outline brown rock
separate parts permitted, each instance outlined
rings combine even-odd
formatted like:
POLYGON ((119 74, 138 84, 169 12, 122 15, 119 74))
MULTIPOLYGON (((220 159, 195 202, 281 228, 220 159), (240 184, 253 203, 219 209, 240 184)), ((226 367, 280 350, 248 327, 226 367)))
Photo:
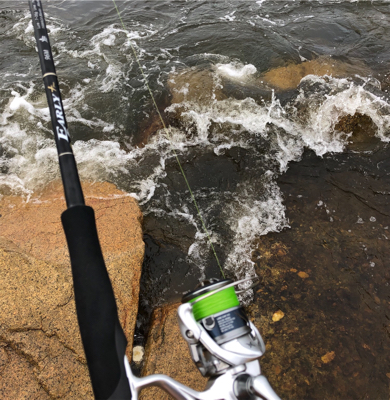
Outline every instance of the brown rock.
MULTIPOLYGON (((60 222, 60 213, 66 209, 60 184, 54 184, 43 193, 26 203, 22 199, 14 197, 3 197, 0 209, 0 269, 0 307, 1 311, 0 340, 0 371, 0 398, 8 399, 53 398, 69 399, 92 398, 92 391, 78 328, 73 297, 72 280, 65 239, 60 222)), ((83 184, 87 204, 94 207, 100 240, 117 301, 120 320, 131 348, 138 303, 138 291, 144 248, 140 223, 142 216, 135 200, 116 189, 113 185, 105 183, 83 184)))
POLYGON ((298 271, 298 276, 303 279, 305 279, 309 278, 309 276, 306 272, 302 271, 300 271, 299 273, 298 271))
POLYGON ((195 102, 199 104, 206 104, 210 103, 212 99, 221 100, 227 97, 222 92, 220 87, 216 85, 214 75, 212 70, 204 70, 194 67, 195 68, 190 68, 171 74, 167 83, 169 89, 172 96, 171 103, 180 103, 184 101, 191 102, 195 102))
POLYGON ((285 314, 280 310, 277 311, 273 314, 272 319, 273 322, 277 322, 283 318, 284 318, 285 314))
MULTIPOLYGON (((177 309, 180 304, 174 304, 157 309, 153 314, 151 327, 148 338, 146 349, 145 364, 142 373, 143 376, 154 374, 163 373, 197 391, 204 391, 207 379, 202 377, 192 360, 189 353, 187 344, 181 335, 177 319, 177 309)), ((155 399, 164 400, 173 399, 159 388, 147 388, 141 392, 140 400, 144 400, 155 399)))
POLYGON ((31 368, 30 364, 27 360, 20 356, 10 347, 3 347, 2 351, 4 359, 4 364, 0 371, 0 394, 3 399, 26 399, 47 400, 51 399, 38 382, 31 368))
MULTIPOLYGON (((3 196, 0 206, 0 227, 1 237, 10 240, 19 247, 21 251, 39 259, 58 264, 69 265, 69 257, 60 218, 61 214, 66 208, 62 186, 58 181, 49 185, 43 192, 39 193, 27 202, 23 198, 14 196, 3 196)), ((99 234, 99 238, 102 245, 103 252, 111 254, 120 254, 129 249, 129 240, 133 239, 138 240, 142 232, 139 224, 142 216, 135 200, 127 194, 117 189, 114 185, 107 183, 86 183, 82 184, 86 200, 86 204, 94 208, 99 234), (117 211, 123 209, 119 215, 117 211)))
POLYGON ((349 77, 355 74, 362 76, 369 76, 370 70, 364 65, 356 61, 353 65, 333 58, 328 56, 322 56, 315 59, 297 64, 293 63, 282 67, 274 68, 261 74, 255 74, 249 78, 247 77, 243 80, 238 80, 228 76, 219 76, 219 80, 212 69, 206 70, 202 70, 197 67, 189 68, 176 72, 172 73, 168 79, 167 85, 172 97, 171 103, 193 102, 206 105, 215 100, 223 100, 229 97, 240 99, 250 97, 257 99, 270 99, 271 89, 282 91, 295 89, 303 78, 308 75, 315 75, 319 76, 330 75, 334 77, 349 77))
POLYGON ((362 76, 368 76, 369 71, 366 67, 357 63, 353 65, 324 56, 316 59, 297 64, 291 64, 287 66, 272 69, 265 73, 260 78, 260 80, 276 89, 283 90, 293 89, 297 87, 303 77, 313 74, 318 76, 329 75, 336 77, 346 77, 354 74, 358 74, 362 76))
POLYGON ((325 355, 321 357, 322 362, 325 364, 326 364, 332 361, 335 357, 335 353, 336 352, 332 351, 325 354, 325 355))
POLYGON ((367 115, 356 112, 354 115, 346 115, 340 118, 334 129, 350 135, 348 141, 347 148, 353 150, 369 150, 374 145, 381 145, 380 139, 375 136, 378 130, 377 127, 371 118, 367 115))
POLYGON ((359 141, 359 142, 367 140, 367 137, 371 137, 374 136, 377 129, 370 116, 359 113, 355 113, 353 116, 349 114, 339 119, 339 120, 335 126, 335 129, 347 133, 353 133, 355 141, 359 141))

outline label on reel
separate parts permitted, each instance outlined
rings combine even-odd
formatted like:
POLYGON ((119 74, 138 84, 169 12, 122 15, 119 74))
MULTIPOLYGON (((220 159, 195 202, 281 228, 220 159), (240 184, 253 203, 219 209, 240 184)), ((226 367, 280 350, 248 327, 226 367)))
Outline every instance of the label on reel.
POLYGON ((248 324, 248 319, 243 307, 235 307, 205 318, 201 322, 202 326, 206 329, 210 336, 219 344, 223 343, 250 332, 251 330, 248 324))

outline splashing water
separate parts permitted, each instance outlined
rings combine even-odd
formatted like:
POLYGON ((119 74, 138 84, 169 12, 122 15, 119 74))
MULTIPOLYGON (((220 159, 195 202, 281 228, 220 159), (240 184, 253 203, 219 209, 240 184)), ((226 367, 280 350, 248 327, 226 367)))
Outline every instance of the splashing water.
MULTIPOLYGON (((221 25, 221 46, 200 30, 199 11, 190 4, 176 10, 175 27, 154 8, 149 19, 143 14, 140 22, 125 11, 126 30, 120 28, 112 10, 95 25, 79 24, 76 29, 54 15, 54 9, 48 12, 48 22, 69 125, 81 178, 87 180, 109 180, 138 199, 145 216, 158 220, 167 238, 171 233, 190 267, 188 274, 200 279, 214 272, 211 254, 185 187, 177 173, 173 149, 179 154, 208 226, 228 273, 237 278, 252 276, 254 269, 251 255, 254 241, 262 235, 288 227, 282 196, 275 179, 287 169, 291 161, 298 161, 306 148, 320 156, 343 151, 348 142, 349 132, 338 132, 335 127, 341 117, 358 113, 369 116, 377 128, 376 136, 385 142, 389 141, 390 117, 389 102, 376 78, 352 76, 345 77, 306 75, 297 88, 284 97, 263 79, 263 72, 274 66, 285 51, 300 61, 316 52, 318 48, 292 32, 288 44, 279 38, 293 22, 299 24, 314 19, 313 14, 297 5, 286 5, 292 9, 284 17, 274 13, 261 14, 268 4, 264 1, 251 5, 252 13, 245 12, 247 5, 208 18, 221 25), (131 53, 130 42, 134 45, 161 106, 171 123, 170 140, 159 130, 140 147, 135 138, 141 122, 152 118, 153 110, 131 53), (238 37, 242 55, 223 41, 223 35, 242 26, 246 27, 238 37), (250 45, 253 25, 261 32, 262 46, 250 45), (181 229, 192 232, 191 238, 181 245, 181 229), (279 49, 279 55, 263 54, 264 49, 279 49), (185 35, 190 30, 194 45, 189 46, 185 35), (170 103, 176 92, 182 96, 170 103)), ((27 199, 37 190, 59 177, 55 148, 49 126, 49 113, 37 73, 32 26, 27 12, 19 12, 18 17, 9 17, 7 39, 26 52, 28 60, 18 60, 23 67, 0 71, 1 103, 0 136, 1 166, 0 193, 23 195, 27 199)), ((194 284, 191 276, 174 290, 182 292, 194 284)))

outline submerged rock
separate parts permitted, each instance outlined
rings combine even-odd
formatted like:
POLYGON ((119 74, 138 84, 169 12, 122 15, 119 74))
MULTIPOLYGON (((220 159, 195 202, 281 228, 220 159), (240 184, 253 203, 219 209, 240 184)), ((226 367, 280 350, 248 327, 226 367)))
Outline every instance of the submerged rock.
POLYGON ((355 141, 365 141, 367 137, 371 137, 375 135, 375 125, 370 117, 366 115, 360 113, 356 113, 353 115, 347 115, 341 118, 336 125, 335 129, 342 131, 346 133, 353 133, 355 137, 352 139, 355 141))
MULTIPOLYGON (((384 96, 380 82, 373 78, 361 78, 372 76, 372 71, 359 61, 353 63, 326 56, 321 56, 315 59, 272 69, 261 73, 251 64, 245 65, 232 63, 211 65, 207 68, 191 67, 171 72, 165 85, 170 96, 162 96, 163 100, 159 103, 160 110, 167 126, 177 127, 190 135, 197 129, 203 130, 207 129, 214 137, 213 128, 221 131, 238 129, 245 118, 245 112, 253 113, 256 104, 260 107, 269 108, 271 114, 273 109, 278 110, 277 103, 289 114, 292 120, 310 126, 320 122, 310 119, 316 110, 326 118, 333 129, 339 116, 333 115, 332 110, 319 110, 326 99, 348 90, 352 82, 378 97, 384 96), (235 108, 239 109, 244 116, 242 120, 231 111, 235 108), (333 78, 347 78, 336 82, 333 78)), ((141 126, 141 133, 137 144, 142 146, 155 134, 162 131, 162 123, 156 112, 152 112, 150 116, 141 126)), ((356 115, 349 116, 355 121, 353 125, 356 130, 360 126, 372 130, 376 128, 375 123, 363 118, 371 118, 356 110, 356 115)), ((352 149, 360 150, 365 146, 356 143, 367 142, 366 135, 354 134, 352 149)), ((345 132, 345 115, 341 101, 340 107, 335 106, 342 116, 336 129, 345 132)), ((368 141, 370 146, 375 139, 368 141)), ((204 136, 205 132, 197 133, 204 136)), ((358 96, 357 92, 351 95, 358 96)))
POLYGON ((376 135, 378 128, 369 116, 357 112, 353 115, 347 115, 339 119, 339 120, 335 126, 335 129, 350 135, 348 139, 348 143, 347 148, 353 150, 373 150, 376 146, 380 145, 381 141, 376 135))
POLYGON ((212 69, 201 69, 194 67, 192 68, 184 69, 178 72, 171 74, 167 81, 167 85, 172 97, 171 96, 171 101, 173 104, 185 102, 195 102, 199 104, 206 104, 213 100, 217 100, 217 101, 225 99, 227 97, 222 92, 222 88, 219 84, 212 69))
MULTIPOLYGON (((3 197, 0 207, 0 267, 0 307, 1 311, 0 340, 0 398, 5 399, 85 399, 93 397, 92 390, 76 317, 71 273, 65 238, 60 221, 61 212, 66 208, 61 185, 55 184, 28 202, 16 197, 3 197)), ((118 304, 119 318, 131 349, 138 304, 139 283, 144 250, 141 225, 142 215, 135 200, 108 183, 83 184, 87 204, 94 207, 101 245, 118 304)))
MULTIPOLYGON (((213 66, 208 69, 201 69, 194 67, 185 69, 171 73, 167 81, 167 87, 171 94, 171 104, 188 102, 206 105, 213 101, 220 101, 230 97, 240 100, 250 97, 258 101, 269 101, 272 96, 272 90, 281 91, 289 91, 297 88, 303 77, 310 75, 315 75, 319 76, 328 75, 339 78, 344 78, 356 75, 366 76, 370 75, 370 70, 360 62, 352 64, 326 56, 322 56, 315 59, 297 64, 293 63, 283 67, 274 68, 268 71, 261 73, 256 72, 256 68, 252 65, 254 72, 250 74, 238 73, 233 65, 219 65, 213 66)), ((243 66, 242 70, 249 66, 243 66)))
MULTIPOLYGON (((261 237, 253 258, 256 264, 256 272, 264 280, 249 310, 267 345, 267 352, 260 361, 265 374, 282 398, 296 399, 309 398, 359 398, 359 393, 369 393, 371 398, 381 398, 385 392, 386 377, 383 371, 389 371, 389 341, 384 331, 372 333, 372 329, 379 331, 387 322, 385 316, 389 314, 383 287, 379 288, 383 279, 389 279, 385 260, 389 257, 387 230, 390 225, 390 183, 386 171, 390 169, 388 148, 376 138, 377 127, 370 116, 358 112, 345 115, 346 111, 330 107, 330 112, 325 115, 329 136, 335 131, 344 132, 343 139, 350 134, 347 152, 322 159, 309 152, 304 155, 304 161, 295 164, 278 180, 283 192, 291 229, 261 237), (354 154, 350 150, 376 151, 374 155, 354 154), (375 374, 375 384, 370 387, 370 378, 375 374), (375 344, 370 345, 370 334, 375 344)), ((241 99, 249 96, 255 99, 266 99, 265 88, 274 88, 277 95, 291 89, 296 90, 291 103, 296 100, 298 90, 305 89, 301 79, 308 75, 331 75, 335 77, 350 77, 357 72, 365 76, 370 72, 363 66, 356 66, 324 57, 314 60, 281 68, 248 77, 241 81, 224 76, 217 79, 213 70, 201 71, 195 68, 176 72, 168 84, 172 95, 173 110, 185 129, 191 129, 180 112, 209 112, 208 104, 228 103, 225 98, 241 99)), ((178 379, 187 374, 192 388, 200 376, 190 359, 175 318, 176 306, 168 306, 156 312, 148 339, 144 375, 161 372, 178 379), (170 351, 176 345, 178 350, 170 351)), ((309 77, 306 84, 314 95, 305 97, 301 107, 295 103, 293 118, 316 112, 325 99, 338 92, 329 84, 329 92, 317 90, 323 84, 316 78, 312 83, 309 77)), ((149 218, 147 226, 152 239, 162 237, 163 230, 149 218)), ((167 398, 157 389, 147 389, 142 398, 167 398)), ((236 127, 232 124, 222 126, 231 131, 236 127)), ((343 84, 349 87, 352 82, 343 78, 343 84)), ((314 135, 320 125, 312 124, 314 135)), ((212 137, 212 124, 207 131, 212 137)), ((333 80, 327 76, 322 82, 333 80)))
POLYGON ((355 62, 357 63, 352 64, 326 56, 322 56, 318 58, 298 64, 290 64, 284 67, 280 67, 272 69, 262 74, 260 79, 265 83, 277 90, 284 90, 295 89, 299 84, 302 78, 308 75, 315 75, 319 76, 328 75, 339 78, 352 76, 356 74, 363 76, 369 75, 370 70, 361 63, 355 62))

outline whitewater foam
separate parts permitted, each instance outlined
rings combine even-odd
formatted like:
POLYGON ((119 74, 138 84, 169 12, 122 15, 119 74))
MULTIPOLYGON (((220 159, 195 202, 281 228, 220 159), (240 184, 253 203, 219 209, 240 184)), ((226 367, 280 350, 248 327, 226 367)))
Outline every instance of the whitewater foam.
MULTIPOLYGON (((232 199, 220 197, 217 201, 225 201, 226 213, 223 218, 228 222, 231 234, 229 241, 231 250, 228 254, 225 263, 226 270, 233 271, 237 278, 253 277, 254 271, 251 255, 256 238, 273 231, 277 232, 288 226, 281 193, 275 182, 279 173, 286 171, 290 162, 299 160, 305 148, 311 149, 319 156, 343 151, 348 141, 349 133, 339 132, 334 128, 341 117, 358 113, 370 116, 378 128, 377 136, 388 142, 390 106, 385 99, 369 90, 368 79, 340 79, 327 76, 321 77, 310 75, 302 80, 297 98, 283 107, 274 95, 270 102, 260 104, 250 98, 239 100, 231 98, 218 101, 214 99, 206 105, 191 100, 172 105, 165 111, 174 113, 180 110, 183 125, 189 128, 195 126, 196 135, 191 139, 192 145, 201 146, 207 151, 211 147, 217 156, 225 154, 227 150, 237 147, 256 153, 254 143, 260 139, 265 140, 270 144, 270 153, 262 156, 258 155, 259 159, 263 156, 269 165, 276 164, 278 168, 265 174, 257 179, 252 178, 250 184, 242 183, 242 187, 232 199), (267 188, 266 192, 259 200, 259 193, 250 190, 252 186, 267 188), (225 128, 217 129, 213 128, 216 124, 225 128)), ((191 254, 196 253, 198 258, 204 256, 206 251, 201 240, 191 247, 191 254)), ((241 66, 240 73, 231 74, 244 85, 246 78, 241 66)), ((226 242, 226 238, 218 238, 226 242)), ((373 86, 379 87, 373 81, 373 86)))
POLYGON ((257 71, 256 67, 252 64, 248 64, 244 65, 238 62, 233 63, 231 62, 226 64, 218 64, 214 67, 216 67, 216 72, 221 75, 229 78, 235 80, 243 80, 254 75, 257 71))

